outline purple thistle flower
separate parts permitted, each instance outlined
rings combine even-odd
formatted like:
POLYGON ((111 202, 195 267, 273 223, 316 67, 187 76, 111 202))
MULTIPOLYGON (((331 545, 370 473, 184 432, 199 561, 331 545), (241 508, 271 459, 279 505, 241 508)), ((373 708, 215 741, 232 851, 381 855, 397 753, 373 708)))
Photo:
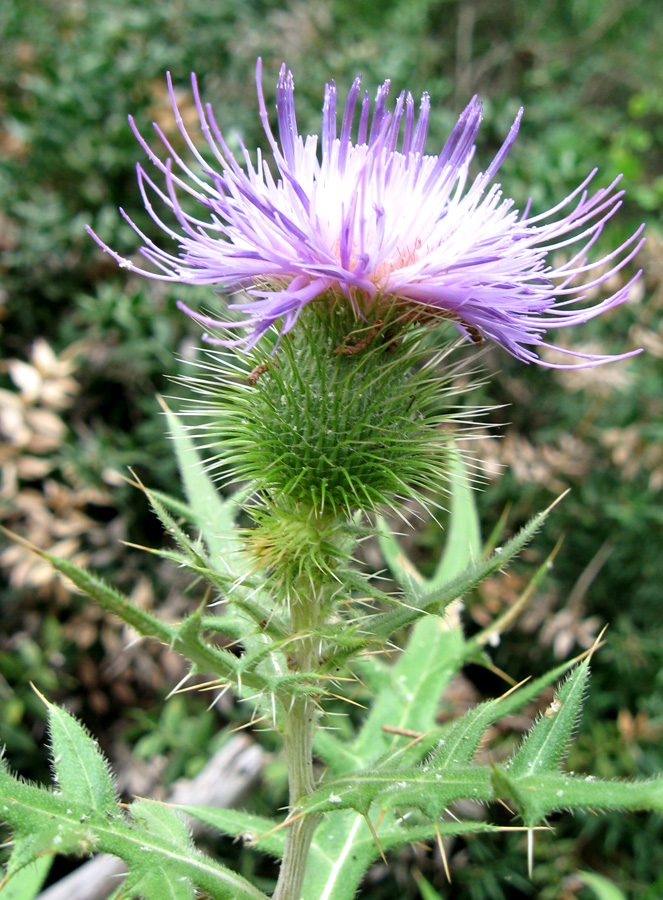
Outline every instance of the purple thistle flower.
POLYGON ((586 255, 622 202, 618 180, 590 195, 587 189, 596 169, 561 203, 541 215, 520 214, 492 180, 516 139, 522 108, 494 161, 470 183, 469 168, 482 116, 481 103, 473 97, 438 156, 424 155, 431 101, 424 93, 417 118, 411 93, 399 95, 393 113, 386 111, 389 80, 378 89, 371 119, 369 93, 360 98, 360 77, 351 86, 337 135, 337 92, 333 81, 325 88, 321 136, 300 137, 296 126, 293 74, 282 66, 277 87, 279 145, 269 126, 258 59, 257 86, 260 116, 279 175, 276 181, 258 149, 255 168, 241 141, 242 166, 227 146, 209 106, 202 103, 194 74, 192 87, 202 132, 218 164, 218 172, 204 159, 184 127, 169 75, 168 84, 177 125, 196 162, 191 167, 181 158, 157 124, 153 125, 169 157, 163 162, 129 120, 139 142, 165 180, 165 192, 137 165, 138 183, 148 214, 179 245, 176 254, 160 249, 122 212, 144 243, 141 252, 158 271, 140 269, 95 238, 122 266, 151 278, 245 293, 242 300, 228 305, 242 317, 234 321, 218 321, 180 304, 181 309, 208 328, 246 329, 249 333, 231 342, 205 335, 210 343, 252 345, 279 320, 281 334, 291 330, 304 306, 322 295, 344 295, 360 316, 372 304, 397 300, 427 319, 434 315, 450 319, 473 340, 491 339, 521 360, 561 368, 582 368, 632 356, 638 350, 616 356, 588 355, 544 343, 545 332, 584 322, 626 301, 639 273, 613 295, 591 306, 578 306, 587 290, 606 282, 636 255, 643 243, 642 226, 616 250, 591 263, 586 255), (570 366, 541 361, 534 348, 549 347, 583 360, 570 366), (179 229, 170 228, 152 208, 151 192, 173 213, 179 229), (197 218, 179 201, 178 190, 198 201, 204 212, 197 218), (575 246, 565 263, 551 261, 556 251, 575 246), (360 108, 357 139, 351 140, 358 104, 360 108))

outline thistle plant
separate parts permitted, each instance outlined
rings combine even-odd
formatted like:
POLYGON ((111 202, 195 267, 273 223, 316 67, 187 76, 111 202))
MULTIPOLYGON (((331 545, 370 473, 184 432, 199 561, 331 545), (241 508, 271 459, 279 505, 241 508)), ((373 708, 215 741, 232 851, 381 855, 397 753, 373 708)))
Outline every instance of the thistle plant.
MULTIPOLYGON (((221 693, 232 690, 256 719, 266 722, 282 736, 289 781, 289 810, 280 819, 202 807, 181 810, 280 859, 276 900, 350 900, 371 862, 412 841, 436 840, 448 876, 444 838, 498 829, 489 818, 468 820, 455 805, 460 800, 507 804, 515 827, 527 832, 531 867, 534 832, 561 809, 663 809, 663 780, 606 784, 562 769, 588 683, 591 652, 483 703, 443 726, 436 721, 440 696, 468 661, 490 665, 488 647, 532 596, 549 566, 545 561, 514 608, 471 638, 463 631, 462 598, 519 554, 552 512, 542 512, 500 547, 482 539, 472 494, 472 461, 458 450, 457 437, 471 437, 482 412, 466 402, 477 345, 491 340, 525 362, 552 365, 539 357, 547 331, 581 323, 627 300, 634 280, 593 306, 580 306, 585 291, 609 281, 641 247, 640 229, 613 252, 590 263, 588 254, 621 201, 615 184, 588 194, 589 177, 561 203, 544 214, 519 213, 492 182, 517 135, 520 113, 494 161, 471 181, 469 173, 482 106, 473 98, 438 156, 424 155, 430 103, 425 94, 417 118, 411 94, 402 94, 387 112, 388 82, 378 90, 373 112, 357 78, 349 93, 337 135, 336 87, 326 86, 321 139, 297 133, 292 75, 283 68, 277 88, 278 142, 270 129, 258 63, 258 106, 278 175, 258 153, 255 166, 242 144, 242 163, 236 159, 192 81, 206 152, 185 131, 171 86, 174 114, 192 161, 188 163, 155 124, 168 156, 164 162, 136 130, 140 143, 164 179, 160 185, 139 165, 138 180, 147 211, 178 247, 169 253, 140 231, 149 270, 101 246, 132 272, 235 294, 224 317, 182 306, 205 329, 206 350, 184 382, 190 401, 181 415, 164 408, 183 480, 186 502, 141 486, 174 545, 156 553, 189 571, 202 590, 199 605, 182 621, 171 624, 137 607, 93 573, 33 548, 82 590, 141 634, 163 642, 190 662, 190 677, 204 672, 221 693), (409 559, 387 522, 414 501, 423 517, 448 509, 445 547, 432 576, 426 579, 409 559), (519 746, 499 763, 479 753, 486 730, 557 682, 556 695, 519 746), (377 539, 388 571, 379 586, 358 557, 364 539, 377 539), (334 717, 342 700, 371 707, 359 722, 334 717), (553 251, 576 245, 566 262, 551 262, 553 251)), ((129 873, 121 895, 148 900, 266 896, 242 876, 195 850, 177 810, 145 800, 119 806, 111 775, 94 741, 69 713, 48 703, 56 791, 27 785, 2 769, 0 811, 16 834, 6 876, 20 900, 29 900, 54 854, 108 852, 125 859, 129 873)), ((631 356, 584 356, 569 350, 572 367, 592 366, 631 356)))

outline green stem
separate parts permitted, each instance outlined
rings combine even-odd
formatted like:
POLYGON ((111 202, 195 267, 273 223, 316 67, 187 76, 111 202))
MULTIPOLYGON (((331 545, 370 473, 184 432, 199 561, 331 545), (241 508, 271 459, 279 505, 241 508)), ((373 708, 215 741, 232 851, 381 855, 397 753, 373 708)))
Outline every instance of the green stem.
MULTIPOLYGON (((315 702, 310 697, 295 697, 285 713, 284 745, 289 776, 289 815, 295 815, 303 799, 315 789, 313 770, 313 743, 318 712, 315 702)), ((313 815, 298 819, 288 826, 283 859, 273 900, 300 900, 306 864, 312 838, 320 817, 313 815)), ((320 664, 317 652, 317 639, 307 636, 308 630, 322 619, 322 605, 319 597, 303 595, 291 602, 291 620, 294 633, 303 635, 295 642, 292 663, 298 670, 312 672, 317 670, 320 664)))

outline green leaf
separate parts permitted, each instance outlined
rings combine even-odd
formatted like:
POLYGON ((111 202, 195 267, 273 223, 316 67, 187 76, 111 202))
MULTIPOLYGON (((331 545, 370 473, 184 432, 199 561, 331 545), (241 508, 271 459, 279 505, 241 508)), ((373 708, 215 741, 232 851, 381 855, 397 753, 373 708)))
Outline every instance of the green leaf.
POLYGON ((199 525, 198 521, 191 507, 185 502, 155 488, 150 488, 151 495, 157 499, 165 508, 169 510, 181 519, 193 525, 199 525))
MULTIPOLYGON (((97 791, 72 781, 71 773, 65 769, 61 791, 57 793, 24 782, 13 776, 0 764, 0 816, 13 828, 15 835, 14 847, 7 869, 9 876, 43 856, 58 853, 75 853, 86 856, 100 850, 123 859, 129 870, 127 889, 129 897, 139 894, 146 900, 193 900, 193 885, 216 900, 266 900, 265 895, 238 874, 203 855, 192 846, 186 827, 173 810, 141 800, 135 806, 136 818, 131 822, 119 811, 90 807, 89 800, 97 796, 97 791)), ((85 751, 80 750, 80 733, 72 737, 69 728, 64 739, 73 745, 77 760, 85 758, 85 751)))
POLYGON ((427 880, 415 869, 414 875, 422 900, 444 900, 441 896, 427 880))
MULTIPOLYGON (((426 732, 435 728, 435 719, 441 694, 460 667, 464 658, 465 645, 461 632, 440 617, 426 619, 413 628, 406 648, 396 664, 390 667, 380 665, 368 678, 373 678, 375 687, 380 687, 372 708, 354 742, 340 741, 331 734, 318 731, 315 747, 333 774, 339 775, 365 768, 393 747, 402 746, 407 739, 384 731, 383 725, 407 731, 426 732)), ((371 670, 368 660, 361 660, 360 671, 366 676, 371 670)))
POLYGON ((476 653, 476 661, 481 664, 486 661, 483 648, 497 637, 498 641, 503 632, 512 625, 521 614, 529 602, 534 596, 538 588, 552 567, 552 563, 562 543, 561 538, 549 555, 539 567, 529 581, 526 587, 512 604, 508 606, 506 610, 478 633, 474 635, 470 642, 476 653))
POLYGON ((273 831, 279 823, 271 819, 238 810, 201 806, 177 806, 179 810, 231 837, 242 837, 256 844, 256 849, 281 859, 284 851, 286 832, 284 828, 278 831, 273 831))
POLYGON ((577 657, 559 665, 538 678, 529 680, 522 684, 518 688, 497 699, 498 707, 497 718, 502 718, 514 712, 532 700, 553 683, 566 674, 572 666, 579 662, 577 657))
POLYGON ((178 464, 189 505, 201 530, 204 542, 213 561, 220 560, 228 560, 236 558, 239 547, 234 535, 235 517, 240 506, 237 498, 222 499, 207 472, 195 446, 180 419, 163 404, 174 447, 178 464))
POLYGON ((451 502, 450 517, 444 550, 433 576, 429 583, 432 588, 439 588, 458 575, 473 561, 480 558, 481 550, 481 538, 479 518, 474 495, 462 457, 455 447, 449 447, 449 477, 451 484, 451 502))
MULTIPOLYGON (((128 597, 108 585, 98 576, 79 567, 67 560, 43 552, 41 555, 104 608, 116 614, 142 634, 159 639, 204 671, 213 673, 232 682, 236 681, 239 665, 237 658, 230 652, 207 643, 191 630, 191 623, 188 619, 179 627, 169 626, 151 614, 133 605, 128 597)), ((270 687, 265 678, 258 673, 250 672, 244 679, 246 686, 259 690, 270 687)))
POLYGON ((390 686, 379 694, 350 752, 364 768, 398 741, 403 742, 403 738, 386 733, 383 729, 384 725, 407 731, 425 732, 435 727, 435 719, 442 693, 461 666, 464 658, 465 644, 461 632, 441 617, 428 617, 413 629, 404 652, 390 671, 390 686))
POLYGON ((567 748, 580 714, 583 699, 589 675, 589 661, 585 660, 573 671, 559 689, 550 705, 537 721, 521 747, 512 759, 509 766, 510 774, 516 778, 556 769, 561 761, 567 748))
POLYGON ((496 769, 493 776, 499 796, 515 800, 526 826, 532 827, 538 824, 552 812, 567 809, 604 809, 645 810, 663 812, 663 778, 631 782, 603 781, 590 776, 581 777, 562 773, 544 773, 516 778, 508 770, 496 769))
POLYGON ((398 807, 418 809, 432 820, 437 821, 450 803, 460 799, 474 799, 480 801, 490 801, 495 797, 491 777, 491 771, 488 767, 470 766, 457 767, 441 772, 435 771, 434 767, 425 764, 406 771, 396 768, 391 770, 365 771, 349 777, 329 781, 310 794, 300 805, 306 813, 317 813, 345 809, 353 809, 362 815, 367 815, 372 804, 377 801, 383 810, 398 807))
POLYGON ((173 629, 151 614, 133 605, 128 597, 108 584, 96 574, 76 565, 69 560, 44 553, 33 548, 56 569, 72 581, 76 586, 106 609, 116 615, 143 635, 154 637, 169 645, 174 637, 173 629))
POLYGON ((193 847, 191 837, 186 824, 176 811, 170 807, 154 801, 143 799, 135 801, 131 806, 130 810, 135 823, 149 832, 179 845, 184 849, 189 849, 193 847))
POLYGON ((458 765, 467 765, 472 761, 482 737, 489 726, 498 716, 499 700, 492 700, 478 705, 445 729, 443 733, 443 737, 439 742, 437 751, 429 763, 437 772, 458 765))
POLYGON ((439 561, 432 579, 424 579, 402 549, 383 518, 378 517, 378 539, 384 558, 397 581, 406 588, 421 584, 431 589, 440 587, 462 572, 473 560, 479 558, 481 550, 480 526, 474 495, 460 454, 454 445, 449 445, 448 452, 449 479, 451 484, 451 506, 444 550, 439 561))
POLYGON ((55 854, 38 857, 32 862, 19 869, 9 877, 4 886, 0 888, 0 900, 34 900, 39 893, 54 861, 55 854))
POLYGON ((377 517, 377 535, 381 552, 395 580, 401 585, 406 587, 420 582, 424 579, 402 549, 398 541, 389 528, 388 523, 381 517, 377 517))
MULTIPOLYGON (((226 591, 248 572, 251 558, 243 552, 243 543, 238 539, 235 520, 248 489, 244 488, 226 500, 220 495, 182 421, 162 402, 170 431, 191 517, 199 526, 212 572, 201 570, 201 574, 226 591)), ((270 636, 283 635, 286 629, 278 616, 274 614, 274 604, 271 597, 262 597, 256 586, 245 580, 243 589, 235 589, 232 593, 232 602, 238 610, 254 623, 261 626, 260 636, 252 635, 248 628, 244 632, 244 643, 247 648, 262 645, 263 633, 270 636)))
POLYGON ((604 877, 596 873, 581 870, 578 874, 588 887, 592 889, 596 896, 597 900, 628 900, 627 896, 614 884, 604 877))
POLYGON ((415 621, 428 613, 437 612, 478 585, 487 577, 501 568, 519 552, 527 544, 542 525, 549 513, 549 509, 533 517, 526 526, 488 559, 478 561, 467 566, 465 570, 445 585, 428 590, 425 583, 419 584, 413 582, 406 587, 407 604, 397 609, 374 616, 368 627, 378 640, 386 641, 399 629, 415 621))
POLYGON ((195 893, 193 885, 188 878, 173 874, 164 869, 150 868, 146 871, 142 870, 138 872, 134 870, 128 873, 124 885, 124 894, 128 897, 134 898, 139 897, 143 900, 195 900, 195 893))
POLYGON ((99 748, 97 743, 74 717, 65 710, 46 701, 54 771, 61 794, 65 797, 97 810, 114 814, 118 811, 116 791, 108 765, 99 748))
MULTIPOLYGON (((307 864, 302 896, 319 900, 354 900, 361 881, 368 867, 379 858, 380 853, 364 816, 353 812, 341 811, 323 820, 316 830, 307 864)), ((378 830, 380 845, 385 853, 412 842, 435 839, 434 825, 410 824, 399 815, 392 815, 387 813, 378 830)), ((446 822, 438 824, 441 836, 497 831, 495 827, 482 822, 446 822)))
MULTIPOLYGON (((487 728, 494 722, 510 714, 532 700, 543 690, 567 671, 575 663, 571 661, 559 666, 537 679, 526 682, 516 690, 511 690, 504 696, 479 704, 460 718, 433 733, 438 741, 438 746, 431 758, 431 765, 438 769, 446 768, 451 765, 464 765, 470 763, 487 728)), ((467 644, 471 648, 473 641, 467 644)))
MULTIPOLYGON (((385 733, 383 725, 423 733, 434 729, 441 694, 462 665, 467 649, 459 623, 439 617, 427 617, 412 629, 407 646, 395 665, 390 667, 375 657, 359 657, 352 665, 375 697, 374 705, 354 742, 340 740, 330 732, 317 732, 315 748, 334 775, 342 776, 380 761, 405 764, 404 748, 413 741, 404 736, 385 733)), ((350 811, 339 811, 334 800, 335 814, 322 822, 316 830, 306 876, 307 896, 338 900, 352 900, 365 870, 378 856, 379 851, 362 816, 350 811)), ((413 590, 425 584, 424 579, 404 553, 384 522, 380 519, 378 535, 383 554, 395 577, 413 590)), ((472 552, 478 552, 478 539, 472 538, 472 515, 463 507, 470 499, 461 486, 455 486, 455 516, 466 520, 457 522, 453 544, 460 568, 469 562, 472 552), (464 531, 468 541, 460 536, 464 531)), ((416 839, 411 831, 396 824, 390 838, 382 825, 379 838, 384 849, 416 839)), ((418 762, 429 747, 429 742, 421 741, 408 751, 407 761, 411 765, 418 762)), ((427 825, 426 837, 430 837, 435 832, 427 825)))
POLYGON ((196 545, 170 514, 154 493, 142 485, 143 490, 151 505, 153 510, 161 522, 166 532, 171 534, 188 559, 194 564, 203 567, 208 562, 201 544, 196 545))

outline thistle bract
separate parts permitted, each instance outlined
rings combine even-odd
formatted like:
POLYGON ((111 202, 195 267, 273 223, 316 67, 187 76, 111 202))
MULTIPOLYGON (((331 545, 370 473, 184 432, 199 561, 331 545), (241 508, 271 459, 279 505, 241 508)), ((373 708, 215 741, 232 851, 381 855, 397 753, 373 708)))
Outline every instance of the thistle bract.
MULTIPOLYGON (((212 168, 182 124, 170 78, 168 82, 176 122, 193 158, 189 164, 178 154, 158 125, 153 125, 166 151, 165 162, 148 144, 130 120, 139 142, 164 179, 165 191, 138 165, 138 183, 149 214, 177 245, 175 253, 162 249, 130 223, 145 241, 141 251, 155 269, 143 270, 99 242, 121 265, 152 278, 245 293, 229 305, 235 314, 224 322, 180 306, 206 327, 238 329, 237 343, 252 345, 275 323, 283 334, 291 330, 305 306, 318 297, 343 298, 361 319, 369 309, 394 308, 394 300, 416 316, 448 318, 475 344, 489 338, 523 361, 560 366, 538 358, 546 332, 584 322, 627 300, 637 275, 615 293, 590 307, 581 305, 586 291, 605 283, 631 260, 642 244, 641 228, 614 251, 590 263, 586 255, 622 202, 617 180, 590 195, 587 190, 595 170, 559 204, 539 216, 517 210, 492 181, 516 138, 522 109, 491 165, 471 180, 469 170, 483 111, 476 96, 470 101, 438 156, 424 153, 431 102, 424 93, 417 116, 412 94, 401 92, 391 113, 386 108, 389 80, 379 88, 371 115, 369 93, 360 94, 360 77, 351 86, 337 131, 337 89, 332 81, 325 89, 321 136, 300 136, 296 123, 293 74, 282 66, 277 87, 278 142, 270 128, 258 60, 257 83, 260 115, 277 171, 276 178, 259 149, 255 167, 243 143, 241 163, 229 149, 209 105, 203 105, 194 75, 192 86, 202 132, 216 162, 212 168), (152 206, 152 195, 172 214, 169 225, 152 206), (561 249, 568 255, 564 263, 551 262, 552 254, 561 249)), ((570 364, 580 368, 628 356, 589 355, 553 346, 582 361, 570 364)))
POLYGON ((352 309, 344 301, 311 303, 303 312, 297 329, 281 338, 278 355, 271 352, 280 335, 275 328, 256 346, 241 354, 227 350, 212 350, 197 365, 201 374, 183 379, 189 392, 200 396, 193 411, 206 420, 199 433, 215 454, 216 466, 227 478, 249 481, 266 503, 282 505, 289 521, 296 506, 299 519, 308 520, 311 514, 329 523, 338 516, 348 519, 358 510, 368 511, 446 489, 450 444, 460 428, 468 433, 482 409, 462 406, 462 394, 474 385, 467 377, 465 358, 452 362, 456 341, 433 354, 425 327, 414 328, 407 318, 384 323, 368 314, 369 321, 357 323, 352 309))

